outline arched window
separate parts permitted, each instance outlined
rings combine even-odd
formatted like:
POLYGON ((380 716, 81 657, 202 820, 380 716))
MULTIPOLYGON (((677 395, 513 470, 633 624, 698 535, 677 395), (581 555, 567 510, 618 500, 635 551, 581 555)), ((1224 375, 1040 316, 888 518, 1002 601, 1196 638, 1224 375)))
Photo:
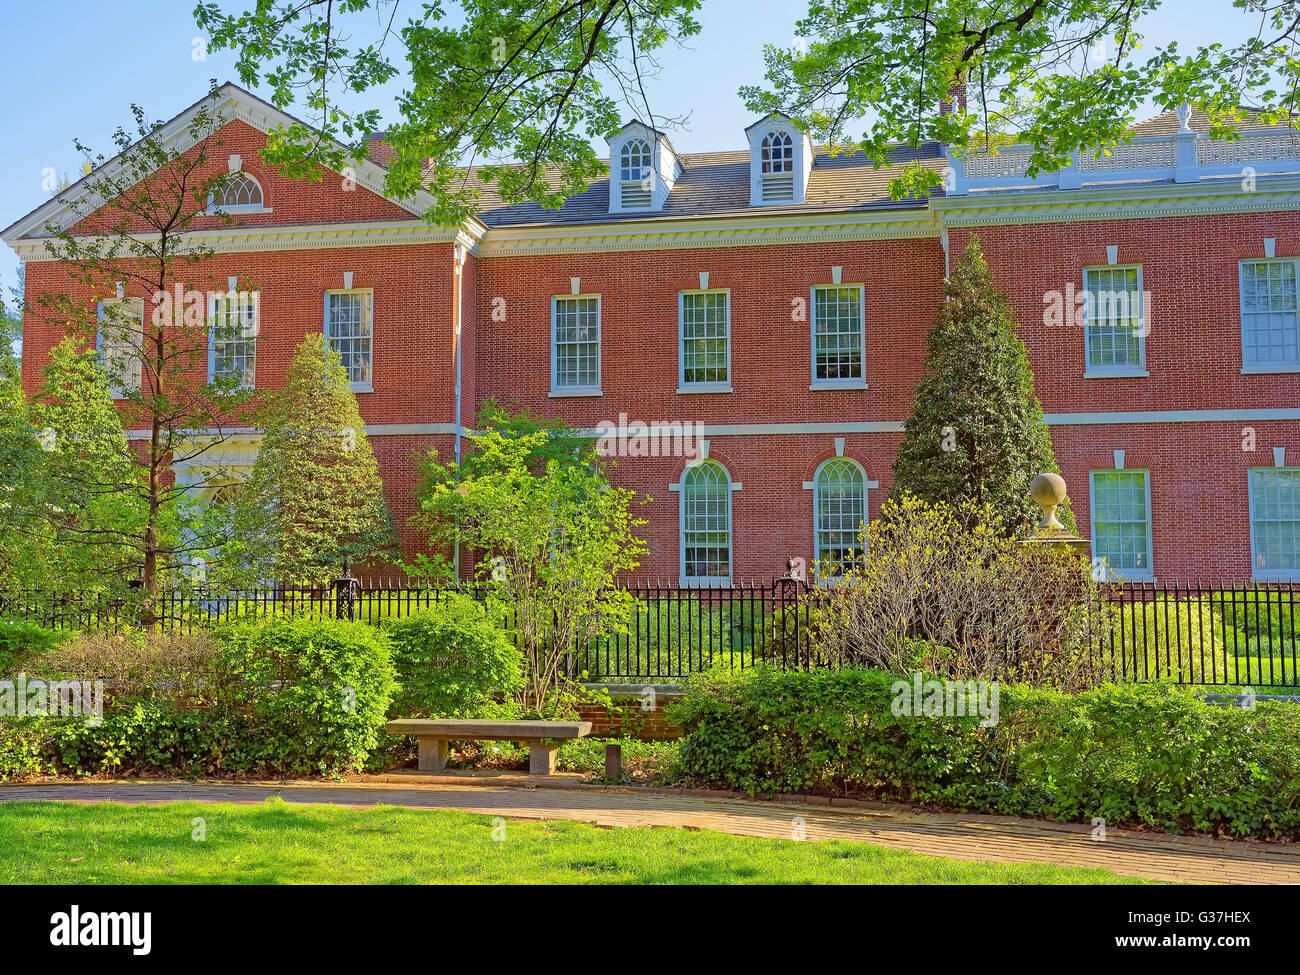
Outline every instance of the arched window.
POLYGON ((787 132, 779 130, 770 133, 764 137, 761 143, 761 172, 765 174, 774 173, 793 173, 793 140, 787 132))
POLYGON ((652 154, 650 144, 645 139, 631 139, 623 145, 620 155, 620 197, 623 208, 649 208, 651 201, 651 190, 652 154))
POLYGON ((229 505, 236 501, 248 489, 245 481, 235 478, 225 478, 208 487, 206 500, 209 506, 220 507, 229 505))
POLYGON ((794 143, 788 132, 778 129, 765 136, 760 144, 760 176, 762 188, 762 201, 767 202, 792 202, 794 198, 794 143))
POLYGON ((731 481, 725 468, 716 461, 707 460, 689 467, 683 473, 681 484, 681 562, 683 584, 729 585, 732 571, 731 528, 731 481))
POLYGON ((228 175, 209 197, 208 205, 209 211, 219 209, 225 212, 255 211, 263 209, 264 199, 262 188, 255 178, 242 171, 228 175))
POLYGON ((824 577, 835 577, 845 574, 862 558, 864 545, 859 536, 867 519, 866 481, 862 468, 851 460, 839 457, 825 461, 818 469, 814 479, 815 509, 815 537, 817 572, 824 577))

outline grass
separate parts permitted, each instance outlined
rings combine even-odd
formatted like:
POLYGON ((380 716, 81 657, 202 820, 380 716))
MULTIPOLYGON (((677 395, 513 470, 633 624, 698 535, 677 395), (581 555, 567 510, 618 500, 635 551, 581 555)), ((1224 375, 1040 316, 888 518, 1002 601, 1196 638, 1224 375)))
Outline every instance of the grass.
POLYGON ((501 883, 631 883, 1080 884, 1141 883, 1100 869, 1069 868, 1040 863, 1000 864, 955 861, 846 841, 807 843, 668 829, 604 829, 579 822, 507 822, 495 828, 491 817, 452 811, 428 811, 379 807, 367 810, 295 805, 273 799, 261 805, 175 803, 161 806, 88 805, 42 802, 0 804, 0 884, 72 884, 501 883), (199 816, 203 819, 206 839, 191 839, 199 816))

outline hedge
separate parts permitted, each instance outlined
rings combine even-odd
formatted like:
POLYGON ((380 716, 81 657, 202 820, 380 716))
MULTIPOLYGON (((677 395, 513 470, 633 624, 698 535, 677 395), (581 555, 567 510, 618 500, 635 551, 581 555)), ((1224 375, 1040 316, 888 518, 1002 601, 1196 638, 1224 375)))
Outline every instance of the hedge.
MULTIPOLYGON (((198 706, 182 704, 172 686, 134 688, 126 695, 107 690, 101 724, 78 717, 32 717, 0 719, 0 779, 45 774, 168 772, 186 775, 249 772, 277 774, 336 773, 363 767, 377 745, 396 686, 388 638, 364 623, 301 616, 238 622, 214 630, 212 659, 204 663, 206 690, 198 706)), ((66 675, 92 680, 98 673, 31 675, 56 680, 66 675)))
POLYGON ((895 716, 891 711, 896 675, 874 670, 789 672, 760 668, 702 675, 688 683, 686 696, 670 708, 670 715, 684 730, 679 766, 687 780, 755 793, 804 792, 864 795, 962 810, 1089 822, 1099 816, 1110 824, 1139 824, 1160 829, 1266 837, 1300 837, 1300 706, 1262 700, 1251 710, 1208 704, 1186 689, 1170 685, 1111 685, 1073 695, 1021 686, 1000 687, 998 724, 981 728, 979 718, 895 716))

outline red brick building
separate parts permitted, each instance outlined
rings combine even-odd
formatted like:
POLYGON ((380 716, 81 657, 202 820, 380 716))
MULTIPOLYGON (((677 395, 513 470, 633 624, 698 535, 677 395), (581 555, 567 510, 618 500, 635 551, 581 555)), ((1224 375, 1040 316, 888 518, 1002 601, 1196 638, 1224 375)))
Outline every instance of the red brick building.
MULTIPOLYGON (((1129 579, 1294 579, 1300 576, 1300 136, 1285 129, 1258 129, 1233 142, 1209 141, 1203 118, 1167 113, 1139 126, 1131 143, 1030 179, 1022 150, 950 159, 940 144, 897 152, 896 167, 914 161, 942 172, 945 188, 927 201, 890 201, 891 170, 819 151, 786 120, 768 116, 735 137, 739 150, 678 156, 665 136, 634 122, 610 138, 611 175, 556 211, 484 198, 478 216, 459 227, 431 227, 419 217, 430 200, 387 200, 377 162, 313 182, 287 180, 260 163, 266 133, 288 117, 232 85, 219 90, 222 154, 213 164, 244 173, 223 206, 240 225, 206 232, 215 255, 187 287, 234 279, 259 293, 257 341, 213 356, 208 372, 235 364, 257 388, 276 388, 302 335, 321 329, 347 361, 397 524, 406 525, 418 451, 453 454, 484 400, 512 401, 606 437, 616 452, 614 479, 648 496, 644 576, 703 584, 781 575, 789 558, 832 558, 882 504, 947 267, 977 232, 997 282, 1014 303, 1081 533, 1129 579)), ((67 226, 70 188, 0 234, 27 264, 26 295, 69 291, 93 305, 116 297, 81 292, 43 247, 48 225, 67 226)), ((29 327, 24 339, 24 383, 33 390, 60 331, 29 327)), ((207 461, 239 471, 255 457, 257 433, 250 430, 207 461)), ((183 144, 187 112, 168 136, 183 144)))

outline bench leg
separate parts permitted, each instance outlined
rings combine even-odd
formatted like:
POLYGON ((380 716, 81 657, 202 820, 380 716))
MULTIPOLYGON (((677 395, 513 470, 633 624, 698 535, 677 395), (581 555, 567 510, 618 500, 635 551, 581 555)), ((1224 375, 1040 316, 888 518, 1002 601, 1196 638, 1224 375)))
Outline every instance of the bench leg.
POLYGON ((527 741, 529 749, 529 773, 533 775, 549 775, 555 772, 558 745, 535 740, 527 741))
POLYGON ((441 771, 446 769, 448 757, 448 740, 439 738, 422 738, 418 738, 418 770, 423 771, 441 771))

